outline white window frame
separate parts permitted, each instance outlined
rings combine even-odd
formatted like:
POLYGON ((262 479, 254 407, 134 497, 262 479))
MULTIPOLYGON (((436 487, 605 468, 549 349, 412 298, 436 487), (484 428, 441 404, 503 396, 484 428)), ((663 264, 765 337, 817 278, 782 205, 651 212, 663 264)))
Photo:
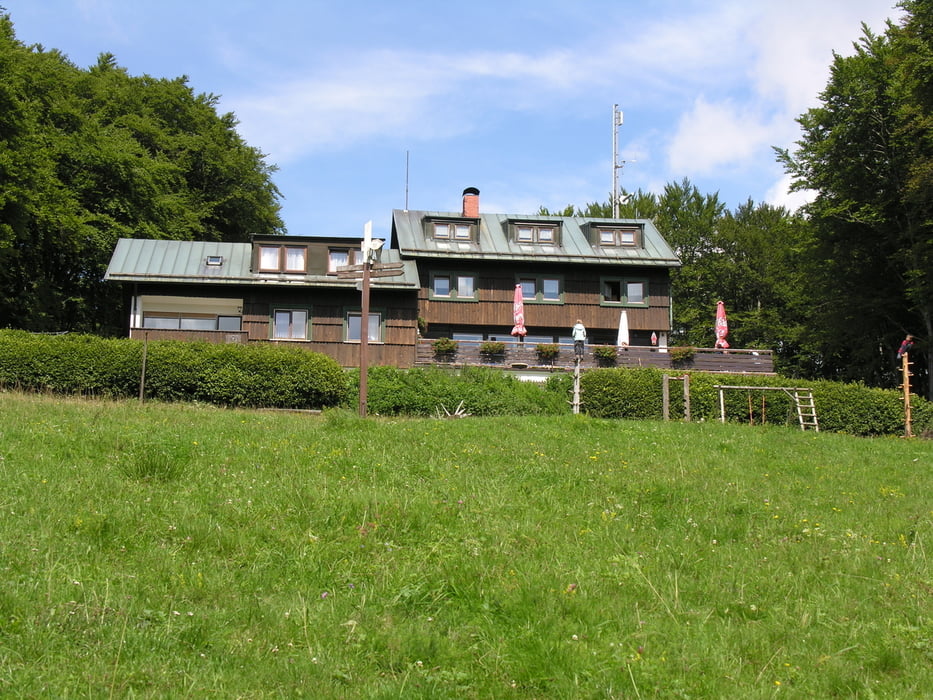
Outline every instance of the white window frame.
POLYGON ((307 270, 307 265, 308 251, 307 247, 288 246, 284 246, 283 251, 284 271, 288 273, 305 273, 307 270))
POLYGON ((283 307, 273 309, 271 320, 270 337, 274 340, 309 340, 310 320, 310 311, 306 308, 289 308, 283 307), (287 326, 288 330, 286 334, 280 335, 279 332, 280 327, 279 322, 280 315, 284 316, 288 314, 287 326), (296 315, 303 315, 303 320, 296 319, 296 315))
POLYGON ((513 222, 514 240, 518 243, 527 244, 550 245, 556 245, 558 241, 560 225, 556 223, 546 222, 535 223, 533 222, 513 222))
POLYGON ((449 221, 435 220, 431 222, 432 230, 431 236, 436 240, 449 240, 465 242, 470 242, 474 240, 475 224, 463 221, 449 221))
POLYGON ((640 243, 640 229, 631 227, 597 227, 598 235, 599 245, 605 247, 638 247, 640 243))
MULTIPOLYGON (((361 310, 351 310, 346 313, 345 318, 345 326, 344 341, 350 343, 361 343, 361 338, 359 335, 360 331, 362 312, 361 310)), ((382 343, 383 323, 383 315, 381 311, 371 311, 369 312, 368 333, 368 343, 382 343)))

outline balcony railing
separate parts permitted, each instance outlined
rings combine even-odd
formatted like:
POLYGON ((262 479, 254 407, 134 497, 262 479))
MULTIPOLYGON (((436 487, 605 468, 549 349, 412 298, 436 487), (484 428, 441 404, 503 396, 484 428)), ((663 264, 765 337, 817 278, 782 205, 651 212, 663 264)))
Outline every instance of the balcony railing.
MULTIPOLYGON (((651 367, 712 372, 745 373, 773 373, 773 358, 771 350, 743 349, 730 349, 726 351, 706 348, 695 348, 691 356, 681 359, 668 348, 633 346, 626 347, 600 346, 614 348, 614 356, 604 358, 594 355, 594 346, 586 345, 581 368, 612 367, 651 367)), ((515 341, 505 341, 505 351, 500 355, 486 355, 481 352, 482 343, 477 341, 458 341, 456 353, 449 355, 439 355, 434 352, 432 339, 421 338, 417 340, 416 365, 492 366, 510 369, 571 369, 575 364, 573 344, 558 344, 559 354, 551 360, 539 357, 535 344, 515 341)))

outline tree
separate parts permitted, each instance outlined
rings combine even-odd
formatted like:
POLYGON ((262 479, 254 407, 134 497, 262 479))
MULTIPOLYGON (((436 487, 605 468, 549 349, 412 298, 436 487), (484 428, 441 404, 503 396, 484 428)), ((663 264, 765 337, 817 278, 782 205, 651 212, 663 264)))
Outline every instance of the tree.
POLYGON ((101 280, 118 237, 248 241, 251 234, 284 233, 279 213, 279 193, 271 179, 274 167, 266 164, 262 153, 246 144, 237 133, 233 114, 218 115, 216 96, 194 93, 183 76, 172 80, 131 76, 106 53, 88 70, 80 70, 59 53, 18 43, 9 16, 0 14, 0 175, 4 179, 0 200, 0 325, 35 330, 76 330, 109 333, 121 329, 119 291, 101 280))
POLYGON ((719 222, 725 207, 716 194, 704 196, 687 178, 678 183, 669 183, 657 200, 655 223, 682 263, 682 267, 671 272, 671 293, 673 308, 673 323, 672 334, 675 341, 681 344, 709 347, 714 343, 713 327, 716 303, 724 295, 714 272, 719 252, 716 239, 719 222))
MULTIPOLYGON (((704 195, 687 179, 666 185, 660 197, 640 190, 624 197, 620 212, 622 218, 651 218, 683 264, 671 273, 671 295, 673 302, 673 340, 679 344, 707 347, 713 345, 716 302, 721 299, 726 303, 730 319, 730 340, 734 346, 774 349, 778 369, 791 375, 812 375, 813 360, 804 350, 802 342, 808 299, 800 268, 800 256, 807 240, 808 223, 800 216, 791 214, 782 208, 748 201, 733 212, 727 211, 717 194, 704 195)), ((559 214, 594 218, 611 218, 611 203, 589 203, 582 209, 569 205, 559 214)), ((543 207, 538 213, 549 214, 543 207)))
MULTIPOLYGON (((889 23, 883 36, 874 35, 866 26, 852 56, 834 55, 829 82, 820 96, 821 106, 809 110, 798 119, 804 133, 794 154, 779 150, 779 157, 795 179, 795 187, 816 190, 816 198, 806 209, 814 231, 807 271, 817 302, 811 315, 809 344, 821 354, 823 376, 861 380, 878 385, 892 385, 899 381, 893 355, 905 332, 919 336, 923 347, 933 335, 933 185, 929 177, 933 172, 933 34, 930 2, 912 1, 901 4, 907 13, 900 27, 889 23)), ((928 395, 933 396, 933 353, 926 351, 926 366, 915 369, 926 379, 928 395)))

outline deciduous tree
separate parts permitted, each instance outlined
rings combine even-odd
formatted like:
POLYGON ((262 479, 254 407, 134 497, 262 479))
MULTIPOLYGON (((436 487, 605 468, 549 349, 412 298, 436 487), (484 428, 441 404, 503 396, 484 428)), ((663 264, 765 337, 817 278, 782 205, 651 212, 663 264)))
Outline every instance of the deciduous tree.
POLYGON ((798 187, 816 190, 816 199, 806 208, 814 231, 806 281, 813 286, 815 302, 810 320, 810 344, 820 355, 822 376, 862 380, 875 385, 892 385, 898 381, 893 352, 906 332, 920 336, 914 357, 925 356, 925 367, 918 362, 915 370, 925 381, 927 394, 933 396, 933 356, 928 347, 933 332, 933 108, 933 8, 928 0, 911 0, 901 4, 906 13, 900 25, 889 23, 883 35, 875 35, 866 26, 852 56, 834 56, 829 82, 819 97, 821 104, 798 118, 804 133, 795 152, 779 152, 779 156, 798 187))
POLYGON ((59 52, 19 43, 8 15, 0 15, 0 252, 0 326, 45 331, 77 330, 108 333, 120 328, 118 289, 101 281, 118 237, 246 241, 250 235, 285 232, 279 213, 279 193, 271 179, 274 168, 239 136, 233 114, 217 114, 218 98, 194 92, 184 77, 169 79, 131 76, 107 53, 87 70, 77 68, 59 52))

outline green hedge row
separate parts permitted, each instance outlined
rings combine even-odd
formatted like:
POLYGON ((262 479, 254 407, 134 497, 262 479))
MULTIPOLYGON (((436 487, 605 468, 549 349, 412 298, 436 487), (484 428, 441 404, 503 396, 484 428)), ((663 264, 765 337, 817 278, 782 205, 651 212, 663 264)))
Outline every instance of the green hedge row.
POLYGON ((568 412, 567 395, 565 391, 520 380, 498 369, 481 367, 468 367, 456 372, 438 368, 418 368, 403 370, 390 367, 372 367, 368 375, 367 409, 371 415, 388 415, 431 416, 456 411, 461 404, 463 411, 475 416, 508 415, 557 415, 568 412))
POLYGON ((0 386, 33 391, 104 396, 118 398, 138 396, 145 352, 145 397, 169 401, 200 401, 229 406, 307 408, 316 409, 345 404, 349 398, 349 384, 345 371, 329 357, 290 346, 270 345, 229 345, 151 340, 148 344, 128 339, 107 339, 86 335, 40 335, 7 330, 0 332, 0 386))
MULTIPOLYGON (((867 436, 903 434, 905 418, 902 392, 826 381, 809 381, 768 376, 691 373, 690 378, 690 410, 692 420, 720 420, 719 393, 715 385, 803 388, 812 389, 820 430, 867 436)), ((603 369, 586 372, 581 379, 585 412, 593 416, 608 418, 657 419, 663 418, 662 389, 664 371, 652 368, 637 369, 603 369)), ((792 397, 782 391, 753 391, 731 390, 724 393, 727 420, 771 424, 798 424, 792 397)), ((933 431, 933 404, 915 395, 911 399, 913 428, 915 434, 933 431)), ((681 382, 671 381, 670 386, 670 417, 677 419, 684 417, 683 389, 681 382)))
MULTIPOLYGON (((141 342, 84 335, 40 335, 8 330, 0 332, 0 388, 125 398, 138 396, 144 351, 146 362, 145 397, 169 401, 200 401, 229 406, 300 408, 351 407, 355 401, 357 374, 346 372, 328 356, 285 345, 233 345, 164 341, 141 342)), ((498 369, 479 367, 454 372, 438 368, 402 370, 389 367, 372 367, 369 374, 367 411, 374 415, 434 416, 445 409, 452 413, 461 406, 470 415, 557 415, 569 413, 572 378, 568 373, 554 373, 544 385, 524 382, 498 369)), ((691 416, 693 420, 720 420, 718 385, 811 387, 821 430, 860 435, 900 435, 905 431, 902 392, 834 382, 792 380, 769 376, 691 373, 691 416)), ((662 369, 620 369, 587 370, 581 377, 583 410, 596 418, 662 419, 662 369)), ((797 425, 793 402, 783 391, 728 391, 725 396, 728 421, 797 425)), ((933 434, 933 403, 912 397, 914 434, 933 434)), ((679 382, 671 382, 670 413, 674 419, 684 416, 683 392, 679 382)))

